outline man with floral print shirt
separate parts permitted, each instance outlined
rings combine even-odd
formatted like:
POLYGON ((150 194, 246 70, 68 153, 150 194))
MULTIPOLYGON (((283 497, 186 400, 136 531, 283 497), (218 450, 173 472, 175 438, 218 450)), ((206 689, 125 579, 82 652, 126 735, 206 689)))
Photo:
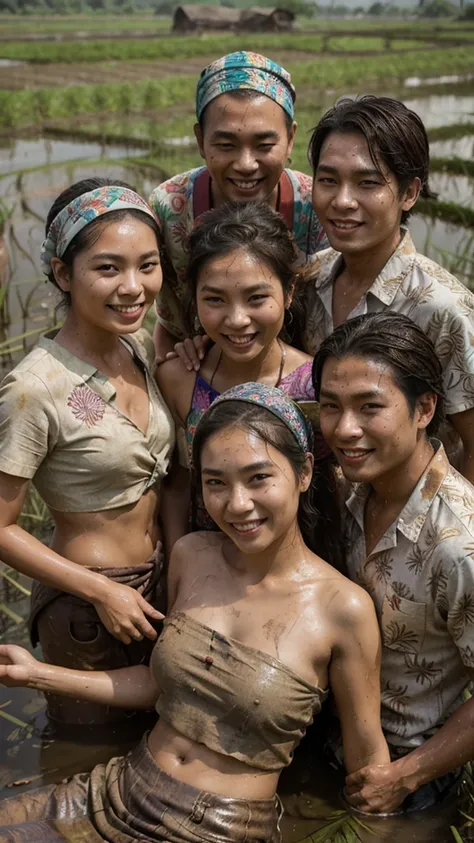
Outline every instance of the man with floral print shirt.
POLYGON ((426 132, 420 118, 398 101, 384 97, 366 96, 359 99, 342 99, 323 117, 314 131, 309 150, 314 170, 313 206, 333 247, 317 254, 311 279, 305 290, 305 308, 307 319, 302 347, 313 355, 333 328, 347 319, 388 309, 405 314, 415 321, 432 339, 443 368, 449 428, 443 432, 442 440, 453 450, 464 451, 460 470, 474 483, 474 296, 456 279, 436 263, 417 253, 409 233, 404 226, 419 195, 431 196, 428 185, 429 147, 426 132))
POLYGON ((150 203, 162 225, 165 253, 163 286, 158 299, 158 322, 155 338, 159 358, 172 351, 175 343, 196 331, 187 321, 187 288, 185 276, 187 263, 187 238, 197 220, 203 213, 228 201, 243 202, 266 202, 280 212, 294 236, 299 254, 299 263, 303 264, 328 243, 311 205, 312 177, 285 167, 292 149, 297 125, 294 119, 295 90, 288 72, 270 59, 252 52, 239 51, 220 58, 203 70, 197 88, 195 133, 200 152, 207 165, 177 175, 158 186, 150 196, 150 203))
POLYGON ((474 676, 474 487, 448 463, 442 444, 433 437, 443 417, 444 391, 442 368, 430 339, 413 321, 400 314, 383 312, 346 321, 323 342, 312 366, 315 393, 320 402, 320 427, 348 482, 343 518, 343 531, 348 575, 366 589, 375 602, 382 634, 382 726, 394 759, 389 765, 370 765, 347 777, 346 794, 350 803, 364 811, 418 810, 439 802, 455 785, 461 765, 474 759, 474 697, 464 702, 464 692, 474 676))

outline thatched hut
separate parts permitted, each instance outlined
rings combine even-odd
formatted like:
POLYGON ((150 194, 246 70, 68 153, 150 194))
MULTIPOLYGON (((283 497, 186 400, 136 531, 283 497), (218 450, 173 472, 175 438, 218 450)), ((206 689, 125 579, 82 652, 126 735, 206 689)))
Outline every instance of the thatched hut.
POLYGON ((238 28, 240 16, 240 10, 228 7, 207 5, 185 5, 177 7, 173 16, 172 32, 180 34, 185 34, 207 30, 234 30, 238 28))
POLYGON ((251 7, 241 11, 239 25, 239 29, 255 32, 261 31, 269 32, 291 31, 295 17, 293 12, 287 9, 276 7, 277 8, 259 7, 251 7))

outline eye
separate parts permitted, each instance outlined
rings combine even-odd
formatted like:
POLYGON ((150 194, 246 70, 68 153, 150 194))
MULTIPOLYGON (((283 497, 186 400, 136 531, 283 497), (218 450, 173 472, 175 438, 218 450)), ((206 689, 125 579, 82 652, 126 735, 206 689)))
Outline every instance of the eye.
POLYGON ((323 176, 325 177, 318 177, 317 179, 318 183, 325 184, 334 184, 336 183, 335 179, 328 176, 323 176))
POLYGON ((220 480, 216 478, 211 478, 207 480, 206 479, 205 484, 208 487, 224 486, 223 481, 220 480))
POLYGON ((362 410, 367 411, 375 411, 382 408, 384 406, 383 405, 371 402, 368 402, 362 406, 362 410))
POLYGON ((258 148, 264 151, 268 151, 272 150, 275 145, 274 143, 266 142, 268 143, 263 143, 259 144, 258 148))
POLYGON ((360 182, 361 186, 371 188, 376 186, 380 186, 380 182, 373 180, 371 180, 367 179, 360 182))
POLYGON ((336 404, 332 402, 326 401, 328 402, 321 402, 320 405, 320 409, 329 410, 337 410, 338 408, 336 404))
POLYGON ((108 272, 114 271, 118 271, 116 266, 112 264, 108 263, 110 264, 101 264, 101 265, 97 267, 97 270, 103 273, 108 272))
POLYGON ((267 474, 260 473, 253 475, 250 479, 251 482, 256 481, 254 482, 260 483, 271 477, 271 475, 267 474))
POLYGON ((221 143, 217 143, 216 145, 220 150, 225 151, 229 151, 233 149, 234 145, 230 143, 226 143, 222 142, 221 143))
POLYGON ((211 304, 215 304, 219 303, 223 301, 222 297, 216 296, 205 296, 204 301, 211 304))
POLYGON ((269 295, 261 294, 253 294, 249 297, 249 301, 256 303, 260 303, 267 299, 269 295))
POLYGON ((160 265, 159 261, 147 261, 140 267, 142 271, 154 271, 155 268, 160 266, 160 265))

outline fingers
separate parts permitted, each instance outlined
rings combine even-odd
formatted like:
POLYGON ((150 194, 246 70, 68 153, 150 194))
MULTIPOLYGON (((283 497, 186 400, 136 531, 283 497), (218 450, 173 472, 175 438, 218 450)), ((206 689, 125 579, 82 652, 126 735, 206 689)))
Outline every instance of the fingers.
POLYGON ((163 620, 166 616, 156 609, 141 595, 137 592, 137 602, 139 606, 145 614, 152 618, 156 620, 163 620))
POLYGON ((182 342, 180 342, 175 345, 174 349, 176 353, 180 358, 188 371, 193 371, 191 370, 199 371, 200 365, 200 357, 193 340, 191 338, 187 338, 182 342))
POLYGON ((135 634, 137 631, 140 639, 144 636, 151 640, 155 640, 157 637, 157 632, 146 619, 143 615, 142 618, 134 620, 135 626, 135 634))

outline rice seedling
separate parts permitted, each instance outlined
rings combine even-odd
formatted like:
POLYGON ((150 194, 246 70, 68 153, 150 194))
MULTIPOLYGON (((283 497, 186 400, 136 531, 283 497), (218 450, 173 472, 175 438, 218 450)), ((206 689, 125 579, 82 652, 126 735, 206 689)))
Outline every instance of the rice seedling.
POLYGON ((474 176, 474 162, 457 157, 453 158, 432 157, 430 161, 430 169, 434 172, 446 172, 455 175, 463 175, 474 176))

